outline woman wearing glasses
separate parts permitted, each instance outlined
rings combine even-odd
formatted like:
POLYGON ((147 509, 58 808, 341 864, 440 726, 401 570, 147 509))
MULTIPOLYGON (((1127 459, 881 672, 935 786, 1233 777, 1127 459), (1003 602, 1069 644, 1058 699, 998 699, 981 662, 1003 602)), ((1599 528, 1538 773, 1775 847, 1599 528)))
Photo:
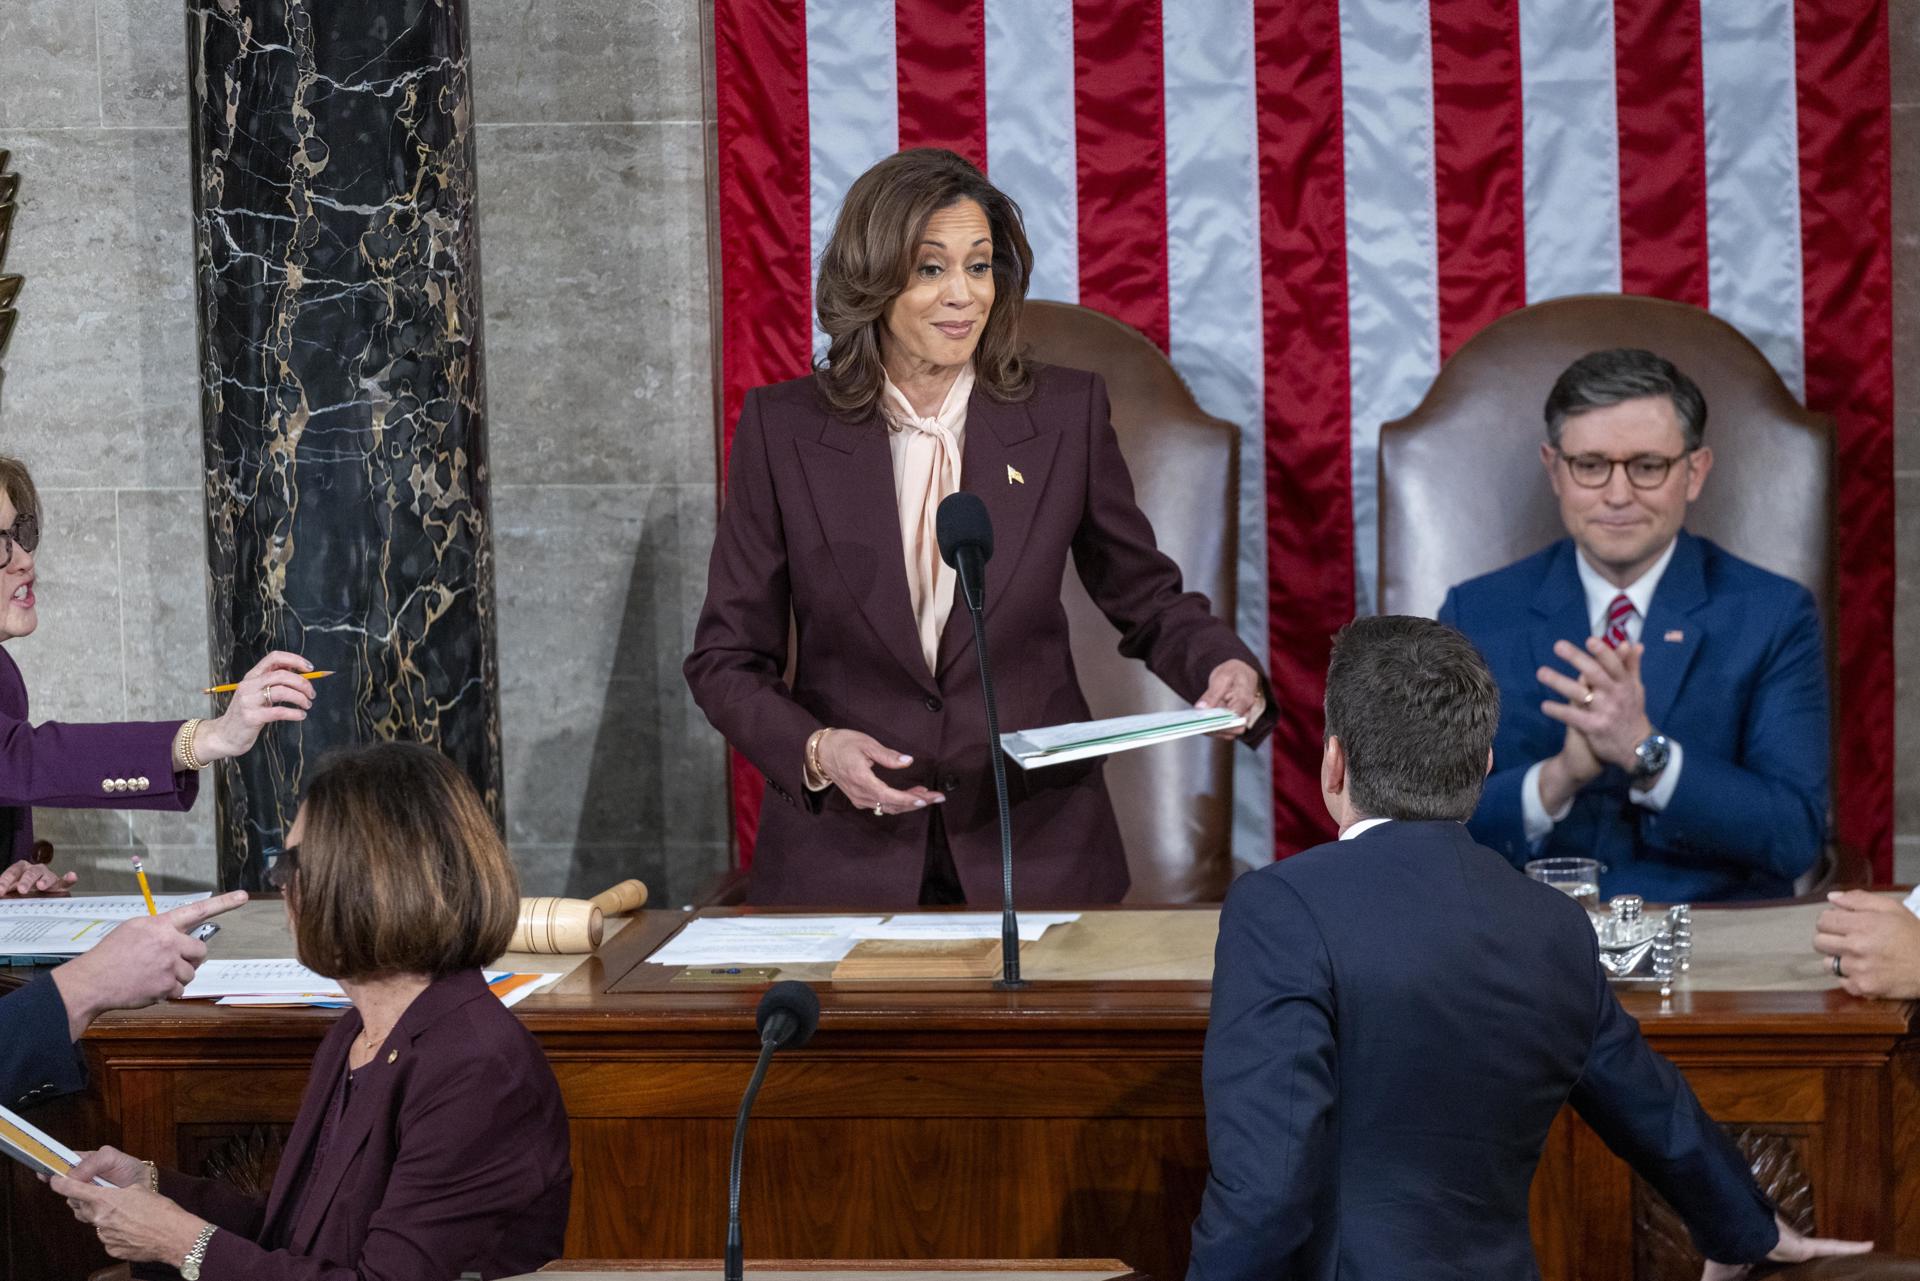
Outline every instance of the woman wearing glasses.
POLYGON ((354 1005, 323 1039, 269 1196, 258 1200, 222 1183, 162 1170, 108 1147, 86 1154, 69 1177, 51 1183, 115 1258, 163 1265, 204 1281, 353 1281, 357 1278, 497 1277, 532 1272, 561 1254, 570 1201, 569 1129, 559 1087, 536 1040, 489 990, 480 969, 506 949, 517 921, 520 893, 511 861, 473 785, 441 755, 418 744, 384 743, 335 754, 314 774, 278 865, 297 955, 308 967, 337 980, 354 1005))
POLYGON ((31 807, 186 810, 197 796, 198 771, 215 761, 245 754, 269 722, 304 719, 313 699, 312 686, 296 674, 312 668, 306 660, 291 653, 271 652, 247 674, 219 718, 96 724, 30 723, 27 686, 5 643, 29 637, 38 627, 35 554, 40 540, 42 508, 30 473, 22 462, 0 454, 0 864, 12 864, 0 873, 0 895, 59 892, 74 879, 53 874, 36 860, 31 807))

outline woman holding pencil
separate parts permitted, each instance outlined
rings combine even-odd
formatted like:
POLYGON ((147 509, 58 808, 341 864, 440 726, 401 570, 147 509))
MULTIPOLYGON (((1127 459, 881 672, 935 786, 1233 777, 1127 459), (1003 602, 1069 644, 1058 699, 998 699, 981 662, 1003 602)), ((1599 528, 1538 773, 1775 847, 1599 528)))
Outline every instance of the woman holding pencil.
POLYGON ((0 867, 0 895, 60 892, 74 876, 58 876, 36 861, 31 807, 187 810, 197 797, 198 771, 214 762, 250 751, 267 723, 304 720, 312 701, 311 664, 297 654, 270 652, 235 687, 225 713, 216 718, 94 724, 30 723, 27 686, 6 645, 30 636, 38 626, 35 561, 41 530, 41 507, 30 472, 22 462, 0 454, 0 867))

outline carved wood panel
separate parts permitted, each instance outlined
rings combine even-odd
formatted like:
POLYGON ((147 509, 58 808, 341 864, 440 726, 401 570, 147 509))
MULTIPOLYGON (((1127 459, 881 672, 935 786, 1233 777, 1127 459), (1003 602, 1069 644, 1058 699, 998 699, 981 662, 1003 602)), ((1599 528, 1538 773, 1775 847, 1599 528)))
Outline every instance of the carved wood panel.
MULTIPOLYGON (((1807 1136, 1804 1128, 1768 1129, 1749 1126, 1727 1126, 1726 1131, 1746 1158, 1762 1190, 1773 1200, 1783 1218, 1801 1232, 1815 1231, 1814 1199, 1806 1152, 1807 1136)), ((1638 1176, 1634 1177, 1634 1216, 1635 1281, 1697 1281, 1704 1262, 1694 1248, 1684 1224, 1663 1197, 1638 1176)))

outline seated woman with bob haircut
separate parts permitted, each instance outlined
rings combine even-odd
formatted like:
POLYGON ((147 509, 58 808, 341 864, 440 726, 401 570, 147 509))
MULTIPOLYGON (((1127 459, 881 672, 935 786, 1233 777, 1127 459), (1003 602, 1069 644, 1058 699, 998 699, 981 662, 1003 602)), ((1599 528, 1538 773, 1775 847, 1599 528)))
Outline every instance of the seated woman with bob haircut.
MULTIPOLYGON (((472 785, 445 757, 420 745, 391 743, 331 755, 311 779, 278 867, 299 960, 340 983, 353 1005, 323 1039, 269 1196, 263 1202, 216 1181, 161 1170, 109 1147, 85 1154, 71 1177, 51 1181, 114 1258, 166 1265, 201 1281, 394 1281, 478 1274, 490 1278, 532 1272, 561 1254, 571 1188, 568 1125, 557 1083, 537 1042, 486 986, 480 968, 505 951, 516 923, 520 889, 506 851, 472 785)), ((135 1275, 173 1275, 138 1267, 135 1275)))

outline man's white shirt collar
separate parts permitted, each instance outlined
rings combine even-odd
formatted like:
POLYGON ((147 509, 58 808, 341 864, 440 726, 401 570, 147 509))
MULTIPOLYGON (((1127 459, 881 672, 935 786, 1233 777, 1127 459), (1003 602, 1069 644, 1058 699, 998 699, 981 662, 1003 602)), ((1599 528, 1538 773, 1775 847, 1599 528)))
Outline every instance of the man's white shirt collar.
POLYGON ((1629 639, 1637 641, 1657 587, 1673 556, 1678 542, 1677 534, 1656 562, 1639 578, 1624 588, 1617 587, 1605 579, 1587 560, 1583 552, 1575 548, 1576 566, 1585 596, 1592 635, 1603 635, 1606 630, 1606 618, 1614 597, 1624 591, 1637 613, 1629 624, 1629 639))
POLYGON ((1352 839, 1375 827, 1390 821, 1388 818, 1368 818, 1357 821, 1340 833, 1339 840, 1343 841, 1352 839))

